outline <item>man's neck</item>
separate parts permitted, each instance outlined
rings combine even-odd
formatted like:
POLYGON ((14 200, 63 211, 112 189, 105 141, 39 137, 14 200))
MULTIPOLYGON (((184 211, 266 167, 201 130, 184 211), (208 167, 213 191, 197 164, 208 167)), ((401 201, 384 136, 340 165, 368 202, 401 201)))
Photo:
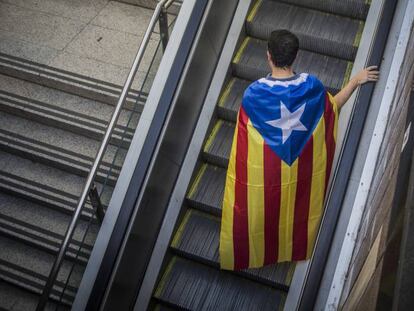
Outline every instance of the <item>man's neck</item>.
POLYGON ((272 70, 272 77, 278 79, 284 79, 292 77, 295 75, 291 67, 283 68, 277 67, 273 67, 272 70))

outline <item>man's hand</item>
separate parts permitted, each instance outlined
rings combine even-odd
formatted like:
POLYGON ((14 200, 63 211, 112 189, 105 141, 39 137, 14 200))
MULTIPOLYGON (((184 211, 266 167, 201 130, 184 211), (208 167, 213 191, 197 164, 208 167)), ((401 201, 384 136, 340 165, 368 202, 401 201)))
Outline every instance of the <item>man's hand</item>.
POLYGON ((353 77, 351 79, 345 87, 333 97, 339 109, 345 104, 357 87, 364 84, 368 82, 374 82, 378 81, 379 77, 379 72, 377 66, 370 66, 360 71, 353 77))
POLYGON ((378 66, 370 66, 364 69, 363 69, 356 74, 356 75, 351 79, 355 81, 357 85, 362 85, 368 82, 373 82, 378 81, 379 77, 379 75, 378 66))

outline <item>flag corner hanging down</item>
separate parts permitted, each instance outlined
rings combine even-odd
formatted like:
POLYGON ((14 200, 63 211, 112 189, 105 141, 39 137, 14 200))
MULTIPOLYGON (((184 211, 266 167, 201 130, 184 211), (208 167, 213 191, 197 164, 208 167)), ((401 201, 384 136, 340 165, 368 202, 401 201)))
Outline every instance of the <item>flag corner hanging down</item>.
POLYGON ((223 204, 219 251, 221 269, 236 270, 260 267, 281 262, 304 260, 310 258, 323 211, 323 205, 335 150, 338 111, 333 99, 316 77, 303 73, 286 80, 278 80, 271 77, 262 78, 251 84, 244 93, 243 99, 238 115, 227 171, 223 204))

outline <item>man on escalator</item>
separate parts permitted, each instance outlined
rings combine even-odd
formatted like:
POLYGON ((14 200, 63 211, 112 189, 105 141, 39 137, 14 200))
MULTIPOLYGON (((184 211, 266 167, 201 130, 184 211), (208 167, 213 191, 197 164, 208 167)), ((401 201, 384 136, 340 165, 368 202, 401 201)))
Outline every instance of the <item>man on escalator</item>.
POLYGON ((328 93, 318 78, 308 73, 294 73, 292 66, 299 48, 299 39, 288 30, 277 30, 272 32, 268 41, 267 56, 271 72, 268 76, 252 83, 245 91, 238 116, 226 179, 220 240, 220 262, 223 269, 236 270, 259 267, 280 262, 304 260, 310 258, 323 211, 323 206, 335 151, 338 116, 339 109, 345 104, 357 87, 367 82, 378 80, 379 72, 376 66, 367 67, 351 78, 344 88, 334 96, 328 93))

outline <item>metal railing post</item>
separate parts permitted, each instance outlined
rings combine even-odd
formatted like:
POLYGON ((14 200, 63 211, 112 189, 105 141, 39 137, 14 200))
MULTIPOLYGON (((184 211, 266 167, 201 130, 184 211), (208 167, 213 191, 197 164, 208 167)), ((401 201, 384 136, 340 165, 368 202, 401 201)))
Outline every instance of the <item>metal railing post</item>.
POLYGON ((89 194, 89 198, 92 206, 96 212, 96 215, 98 220, 101 225, 105 214, 105 212, 99 195, 98 190, 95 183, 92 183, 91 190, 90 188, 89 194))
POLYGON ((163 50, 164 52, 166 48, 168 43, 169 38, 168 21, 168 16, 167 12, 165 8, 163 8, 160 13, 159 20, 159 25, 160 37, 162 45, 163 50))
POLYGON ((157 18, 158 20, 164 6, 168 7, 168 5, 174 1, 162 0, 157 4, 150 22, 135 58, 132 66, 125 83, 109 123, 104 137, 86 181, 71 221, 65 234, 65 236, 53 265, 51 269, 40 299, 37 306, 36 311, 42 311, 46 306, 55 281, 63 261, 66 252, 81 214, 83 206, 87 198, 97 173, 98 168, 103 157, 115 126, 121 111, 122 107, 144 54, 152 33, 156 24, 157 18))

